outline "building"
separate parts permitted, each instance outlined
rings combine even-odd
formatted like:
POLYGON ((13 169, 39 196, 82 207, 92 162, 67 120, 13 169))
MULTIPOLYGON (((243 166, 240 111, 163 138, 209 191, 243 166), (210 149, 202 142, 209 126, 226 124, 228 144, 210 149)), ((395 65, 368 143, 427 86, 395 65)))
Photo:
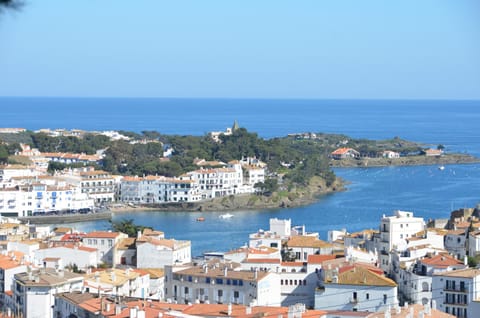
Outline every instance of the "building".
POLYGON ((439 273, 468 268, 465 264, 446 253, 443 254, 431 255, 421 259, 417 259, 413 264, 405 268, 400 268, 399 279, 399 293, 403 300, 416 304, 429 305, 432 303, 432 276, 439 273))
POLYGON ((6 255, 0 255, 0 308, 8 308, 13 311, 14 307, 13 298, 14 280, 14 275, 20 273, 27 271, 27 266, 23 260, 19 256, 15 256, 19 253, 12 252, 6 255))
POLYGON ((388 150, 387 151, 383 151, 382 156, 384 158, 391 159, 395 159, 400 158, 400 154, 397 152, 392 151, 388 150))
POLYGON ((222 262, 218 260, 213 260, 204 264, 185 267, 181 267, 165 266, 165 294, 167 300, 183 303, 240 304, 258 306, 280 306, 280 281, 277 273, 262 271, 247 271, 238 269, 239 264, 228 262, 222 262))
POLYGON ((401 251, 407 248, 407 239, 424 230, 425 224, 423 218, 414 217, 412 212, 400 211, 395 211, 393 216, 383 216, 380 225, 380 239, 376 247, 379 252, 379 259, 380 267, 389 274, 391 267, 390 251, 394 248, 401 251))
POLYGON ((476 306, 472 303, 480 299, 480 270, 468 268, 467 269, 444 272, 433 275, 432 288, 432 299, 435 299, 437 303, 437 308, 442 311, 453 315, 460 318, 465 318, 480 317, 479 306, 476 306))
POLYGON ((54 317, 54 294, 65 292, 80 291, 83 286, 83 276, 71 272, 53 269, 54 268, 43 268, 39 270, 27 270, 27 272, 19 273, 14 275, 14 298, 15 304, 14 313, 26 317, 54 317))
POLYGON ((119 243, 124 239, 128 237, 126 233, 117 232, 95 231, 87 234, 83 237, 82 241, 84 246, 97 249, 97 257, 98 261, 107 264, 112 264, 116 258, 116 250, 119 243))
POLYGON ((397 292, 397 283, 372 270, 361 266, 354 265, 352 266, 344 267, 330 277, 326 277, 324 285, 319 288, 315 291, 315 309, 328 310, 372 311, 371 312, 383 311, 398 305, 397 292))
POLYGON ((330 154, 330 157, 333 159, 339 160, 343 159, 354 158, 359 158, 360 154, 359 152, 354 149, 350 148, 338 148, 330 154))
POLYGON ((467 229, 460 229, 456 230, 451 230, 446 233, 445 238, 445 249, 450 253, 454 255, 459 259, 463 259, 467 254, 467 241, 469 238, 467 233, 467 229))
POLYGON ((64 244, 66 245, 35 250, 34 253, 35 263, 41 266, 44 264, 44 259, 49 258, 61 258, 63 266, 73 268, 75 265, 78 269, 85 270, 91 267, 96 267, 99 262, 97 258, 98 256, 98 249, 84 246, 77 244, 64 244))
POLYGON ((326 242, 318 239, 317 237, 309 236, 291 236, 285 243, 285 248, 289 255, 291 255, 294 261, 303 262, 307 262, 309 256, 319 254, 328 255, 333 253, 333 248, 332 244, 326 242))
POLYGON ((159 267, 161 268, 167 265, 176 265, 185 264, 191 262, 191 241, 180 241, 172 239, 167 239, 144 235, 137 238, 136 243, 137 254, 136 255, 136 263, 138 268, 154 268, 159 267))
POLYGON ((85 275, 85 291, 96 294, 105 294, 115 296, 123 296, 145 298, 149 296, 149 291, 150 279, 149 274, 140 270, 136 270, 128 268, 124 269, 115 269, 103 270, 98 270, 92 273, 85 275))

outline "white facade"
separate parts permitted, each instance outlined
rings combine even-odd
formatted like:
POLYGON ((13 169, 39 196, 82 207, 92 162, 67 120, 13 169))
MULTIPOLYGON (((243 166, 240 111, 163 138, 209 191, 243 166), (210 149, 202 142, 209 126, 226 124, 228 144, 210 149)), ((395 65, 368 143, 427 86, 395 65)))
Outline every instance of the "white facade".
POLYGON ((479 254, 480 254, 480 231, 477 231, 469 233, 468 242, 468 255, 474 257, 479 254))
POLYGON ((467 318, 480 317, 479 306, 469 305, 471 304, 480 298, 480 270, 476 269, 466 269, 442 273, 433 276, 432 289, 432 298, 436 300, 438 310, 454 315, 460 318, 467 318))
POLYGON ((96 267, 98 263, 97 254, 97 249, 80 246, 72 246, 70 247, 62 246, 43 249, 39 249, 34 252, 35 263, 43 267, 44 258, 58 258, 62 259, 62 264, 65 266, 70 266, 77 265, 79 269, 84 270, 90 267, 96 267))
POLYGON ((425 224, 423 218, 414 217, 412 212, 401 211, 397 210, 393 216, 383 217, 380 224, 380 239, 379 246, 376 247, 379 252, 379 262, 382 269, 386 272, 390 272, 390 252, 392 249, 403 250, 408 247, 406 240, 419 232, 424 230, 425 224))
POLYGON ((35 185, 19 186, 13 189, 4 189, 0 190, 0 214, 8 216, 16 216, 21 217, 48 214, 54 211, 89 209, 93 209, 93 200, 89 199, 85 194, 80 193, 78 188, 67 186, 61 186, 42 184, 33 184, 35 185))
POLYGON ((120 184, 120 200, 124 202, 140 203, 159 203, 182 202, 196 202, 201 200, 201 196, 197 182, 188 177, 174 178, 169 178, 162 176, 147 176, 142 178, 136 177, 123 177, 120 184))
POLYGON ((467 246, 466 242, 467 238, 466 230, 452 230, 447 233, 445 237, 445 249, 450 253, 456 256, 457 258, 462 259, 465 257, 467 250, 467 246))
POLYGON ((325 282, 323 286, 315 291, 315 309, 324 310, 372 311, 373 312, 386 310, 387 308, 391 308, 398 304, 397 291, 397 287, 395 283, 387 278, 381 276, 361 267, 352 267, 354 268, 338 275, 333 276, 330 281, 325 282))
POLYGON ((125 296, 143 298, 147 298, 149 295, 149 291, 150 279, 149 274, 141 274, 135 270, 127 268, 128 269, 110 269, 106 271, 99 271, 89 274, 85 277, 85 285, 86 291, 96 294, 105 294, 119 296, 125 296))
POLYGON ((46 269, 38 270, 31 272, 15 274, 15 281, 14 294, 15 308, 14 313, 20 314, 24 317, 37 317, 54 318, 54 295, 58 293, 65 292, 78 291, 82 289, 83 285, 83 276, 69 272, 59 271, 49 268, 46 269))
POLYGON ((240 304, 258 306, 280 306, 280 281, 277 273, 273 273, 262 271, 246 271, 236 270, 234 266, 229 263, 212 263, 180 269, 175 268, 166 265, 165 272, 166 299, 180 303, 223 303, 240 304))
POLYGON ((128 235, 120 232, 108 232, 98 231, 88 233, 82 240, 84 246, 93 248, 97 249, 97 257, 98 261, 108 264, 112 264, 116 259, 116 247, 119 242, 123 239, 128 237, 128 235))
POLYGON ((161 268, 167 265, 183 264, 191 262, 191 241, 179 241, 171 239, 160 239, 144 236, 136 240, 137 254, 137 268, 161 268))

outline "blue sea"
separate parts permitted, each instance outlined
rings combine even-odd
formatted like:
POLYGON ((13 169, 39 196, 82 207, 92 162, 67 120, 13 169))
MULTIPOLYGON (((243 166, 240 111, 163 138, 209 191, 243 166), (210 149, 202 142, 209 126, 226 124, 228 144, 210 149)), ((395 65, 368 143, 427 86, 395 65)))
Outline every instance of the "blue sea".
MULTIPOLYGON (((201 135, 230 127, 236 119, 240 125, 264 138, 281 137, 290 133, 309 132, 341 133, 356 138, 383 139, 399 137, 433 146, 443 144, 448 152, 466 152, 480 157, 480 101, 344 100, 166 99, 54 98, 0 98, 0 127, 21 127, 33 130, 44 128, 57 128, 95 130, 129 130, 134 131, 155 130, 164 134, 201 135)), ((201 213, 207 219, 203 222, 195 222, 200 213, 164 212, 137 212, 116 214, 113 219, 132 218, 139 224, 148 225, 165 232, 167 237, 192 240, 192 254, 198 255, 205 251, 224 251, 246 244, 249 234, 268 227, 270 217, 291 218, 294 225, 306 225, 308 231, 317 231, 324 240, 328 230, 345 228, 351 232, 367 228, 377 228, 382 214, 390 214, 396 209, 413 211, 416 215, 426 218, 447 218, 452 210, 465 207, 473 207, 480 202, 480 164, 447 165, 444 171, 435 166, 360 168, 335 169, 336 174, 348 181, 347 191, 323 196, 314 204, 300 208, 234 212, 232 219, 222 219, 218 217, 222 212, 201 213)), ((74 224, 78 230, 108 229, 108 222, 100 221, 74 224)))

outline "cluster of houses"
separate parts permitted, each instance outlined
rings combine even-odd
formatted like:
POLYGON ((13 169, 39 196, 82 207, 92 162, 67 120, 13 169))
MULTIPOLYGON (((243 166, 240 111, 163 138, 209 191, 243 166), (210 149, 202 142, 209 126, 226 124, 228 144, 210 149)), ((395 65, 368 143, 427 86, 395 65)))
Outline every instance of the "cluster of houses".
MULTIPOLYGON (((352 148, 345 147, 337 148, 337 149, 330 153, 330 158, 335 160, 350 159, 357 159, 363 156, 359 151, 352 148)), ((390 150, 386 150, 379 153, 379 157, 389 159, 396 159, 400 158, 400 153, 390 150)), ((443 155, 443 150, 439 149, 427 149, 423 151, 424 155, 428 157, 437 157, 443 155)))
MULTIPOLYGON (((56 213, 75 213, 79 211, 93 211, 96 206, 103 206, 118 202, 138 204, 155 204, 181 202, 196 202, 222 196, 252 193, 256 191, 255 185, 264 181, 266 173, 266 164, 257 159, 248 157, 226 163, 215 161, 207 161, 203 159, 196 159, 194 163, 199 168, 177 177, 170 178, 163 176, 119 176, 87 166, 59 171, 53 175, 49 175, 42 165, 34 164, 30 166, 16 165, 10 165, 0 166, 0 215, 15 217, 26 217, 56 213)), ((40 154, 31 149, 27 145, 23 145, 23 154, 34 160, 44 159, 36 162, 51 161, 70 163, 86 160, 85 164, 95 162, 97 157, 75 154, 40 154)))
POLYGON ((381 217, 378 229, 349 233, 344 230, 329 232, 327 241, 320 240, 318 233, 307 232, 304 226, 292 226, 290 219, 270 219, 269 229, 250 234, 248 244, 227 252, 208 255, 202 258, 191 258, 191 241, 168 240, 161 231, 145 229, 132 238, 121 232, 99 231, 83 233, 67 228, 51 229, 47 226, 25 225, 15 221, 3 219, 0 225, 0 305, 6 315, 18 317, 267 317, 320 317, 324 318, 379 317, 480 317, 480 269, 469 267, 466 256, 480 255, 480 209, 464 209, 453 212, 450 220, 427 226, 422 218, 414 216, 412 212, 395 211, 393 215, 381 217))

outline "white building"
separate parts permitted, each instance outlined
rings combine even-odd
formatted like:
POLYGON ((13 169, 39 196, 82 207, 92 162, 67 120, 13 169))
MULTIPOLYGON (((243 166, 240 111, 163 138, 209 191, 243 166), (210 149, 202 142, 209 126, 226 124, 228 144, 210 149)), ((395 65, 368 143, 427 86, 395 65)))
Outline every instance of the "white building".
POLYGON ((460 318, 467 318, 480 317, 479 307, 472 304, 480 298, 480 270, 468 268, 469 269, 458 270, 445 272, 433 275, 432 290, 432 299, 435 299, 437 303, 437 308, 442 311, 456 316, 460 318))
POLYGON ((469 233, 468 242, 468 250, 469 256, 474 257, 479 254, 480 254, 480 231, 477 230, 469 233))
POLYGON ((22 273, 15 274, 14 293, 15 308, 14 313, 26 317, 37 317, 54 318, 54 295, 58 293, 65 292, 78 291, 82 289, 83 285, 83 278, 81 275, 66 271, 57 270, 50 268, 36 270, 32 270, 22 273))
POLYGON ((165 293, 167 300, 175 301, 182 303, 243 304, 257 306, 280 306, 280 281, 277 273, 262 271, 250 271, 238 270, 238 264, 226 262, 221 262, 213 259, 210 263, 188 267, 179 267, 165 266, 165 281, 166 291, 165 293))
POLYGON ((376 247, 379 252, 379 260, 380 266, 386 273, 390 272, 390 251, 394 248, 401 251, 408 247, 407 246, 406 238, 407 239, 413 236, 417 233, 424 230, 425 224, 423 218, 414 217, 412 212, 401 211, 397 210, 393 216, 383 216, 380 225, 380 239, 379 246, 376 247))
POLYGON ((96 267, 99 262, 97 258, 98 256, 98 249, 85 246, 71 245, 63 245, 65 246, 60 246, 41 249, 35 250, 34 253, 35 263, 43 267, 44 259, 49 258, 58 258, 62 259, 62 264, 69 267, 75 265, 81 270, 85 270, 90 267, 96 267))
POLYGON ((370 311, 373 312, 389 309, 398 304, 397 293, 397 286, 395 282, 381 275, 366 268, 354 265, 349 268, 342 268, 337 275, 327 278, 323 287, 315 290, 315 309, 324 310, 370 311))
POLYGON ((399 279, 399 292, 402 298, 410 303, 429 305, 432 303, 432 276, 437 274, 454 270, 463 269, 467 267, 464 263, 458 260, 446 253, 435 255, 430 255, 424 258, 416 260, 413 264, 405 268, 400 268, 399 279))
POLYGON ((149 296, 149 291, 150 279, 149 274, 142 271, 128 268, 124 269, 112 269, 100 271, 95 271, 94 273, 90 273, 85 276, 85 291, 96 294, 105 294, 117 296, 124 296, 146 298, 149 296))
POLYGON ((128 237, 129 235, 119 232, 94 231, 96 232, 91 232, 84 236, 82 241, 84 246, 97 249, 97 257, 98 261, 108 264, 112 264, 116 259, 116 248, 120 241, 128 237))
POLYGON ((10 311, 14 309, 13 295, 14 281, 14 275, 20 273, 27 271, 27 267, 22 259, 18 256, 15 255, 19 253, 10 253, 10 255, 0 255, 0 308, 10 308, 10 311))
POLYGON ((382 152, 382 156, 383 158, 394 159, 400 158, 400 154, 397 152, 391 151, 389 150, 382 152))
POLYGON ((456 256, 457 258, 462 259, 464 258, 467 252, 467 242, 468 238, 466 229, 460 229, 456 230, 452 230, 448 231, 445 237, 445 249, 450 253, 456 256))
POLYGON ((180 202, 196 202, 201 200, 201 196, 198 183, 189 177, 183 176, 179 178, 169 178, 162 176, 148 176, 144 177, 123 177, 120 184, 119 197, 121 201, 142 204, 180 202))
POLYGON ((157 238, 144 235, 136 239, 137 257, 137 268, 154 268, 163 267, 167 265, 184 264, 191 262, 191 241, 179 241, 172 239, 157 238))
POLYGON ((14 188, 0 190, 0 212, 2 216, 12 216, 19 217, 32 216, 52 213, 55 211, 93 209, 93 200, 89 199, 85 194, 80 193, 79 189, 74 187, 63 185, 50 185, 39 183, 22 186, 18 186, 14 188))
POLYGON ((324 241, 320 240, 316 237, 310 236, 291 236, 285 243, 285 248, 289 255, 294 258, 295 261, 301 262, 305 262, 308 260, 308 256, 313 255, 320 254, 325 255, 329 255, 333 253, 333 245, 324 241))

